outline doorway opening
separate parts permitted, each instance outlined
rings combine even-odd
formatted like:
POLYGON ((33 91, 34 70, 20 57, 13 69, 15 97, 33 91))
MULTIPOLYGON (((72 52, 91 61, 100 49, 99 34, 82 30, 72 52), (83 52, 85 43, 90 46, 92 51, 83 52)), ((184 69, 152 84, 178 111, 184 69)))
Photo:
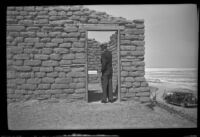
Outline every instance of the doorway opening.
POLYGON ((86 94, 86 98, 87 102, 100 102, 103 94, 101 76, 101 53, 102 53, 100 45, 104 43, 105 45, 105 42, 108 46, 107 47, 108 51, 110 51, 112 55, 112 71, 113 69, 112 78, 112 86, 113 98, 116 102, 120 100, 120 92, 118 92, 120 87, 120 78, 119 74, 120 70, 119 57, 119 30, 108 30, 102 29, 100 30, 87 30, 86 35, 86 39, 87 63, 86 71, 87 73, 86 77, 87 81, 86 88, 87 93, 86 94))

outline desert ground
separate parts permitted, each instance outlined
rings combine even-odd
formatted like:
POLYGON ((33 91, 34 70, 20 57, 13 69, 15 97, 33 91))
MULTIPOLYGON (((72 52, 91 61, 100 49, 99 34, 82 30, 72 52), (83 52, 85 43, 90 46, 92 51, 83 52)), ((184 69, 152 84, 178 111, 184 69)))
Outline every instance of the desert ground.
MULTIPOLYGON (((165 109, 158 105, 152 105, 148 103, 140 103, 132 99, 125 101, 110 103, 103 104, 99 101, 95 101, 88 103, 85 101, 80 101, 70 102, 65 99, 53 99, 49 100, 40 101, 36 100, 30 100, 25 102, 11 103, 8 106, 8 121, 9 129, 14 130, 29 130, 62 129, 127 129, 164 128, 193 128, 198 126, 196 122, 181 116, 179 114, 171 112, 165 109)), ((187 109, 176 106, 175 109, 183 112, 191 116, 195 119, 197 116, 197 109, 187 109)), ((161 93, 165 87, 161 85, 156 85, 152 85, 158 87, 157 93, 161 94, 161 93)))

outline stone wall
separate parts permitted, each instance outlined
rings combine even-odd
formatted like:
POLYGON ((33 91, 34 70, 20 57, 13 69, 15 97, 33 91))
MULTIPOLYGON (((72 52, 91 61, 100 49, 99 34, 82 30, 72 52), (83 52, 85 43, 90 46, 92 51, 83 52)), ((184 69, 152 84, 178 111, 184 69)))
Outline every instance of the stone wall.
POLYGON ((101 81, 100 75, 99 75, 101 72, 101 53, 100 42, 99 42, 94 39, 88 39, 87 43, 88 45, 88 71, 91 70, 96 70, 97 72, 97 74, 92 74, 88 75, 89 83, 100 83, 101 81))
POLYGON ((86 54, 85 44, 86 36, 86 31, 79 27, 78 23, 87 24, 116 24, 125 28, 120 31, 120 40, 121 88, 121 92, 135 97, 142 101, 149 101, 149 88, 144 76, 144 20, 129 20, 119 17, 113 17, 103 12, 97 12, 81 6, 25 6, 23 7, 17 6, 15 7, 7 7, 7 96, 8 102, 12 102, 24 100, 35 99, 63 98, 70 99, 85 99, 86 91, 85 92, 86 84, 86 54))
POLYGON ((121 59, 120 57, 121 63, 121 92, 126 94, 122 94, 122 96, 132 96, 137 99, 138 99, 142 102, 149 101, 150 90, 145 78, 144 79, 145 71, 145 66, 144 57, 145 51, 144 44, 145 46, 144 37, 144 20, 134 20, 132 24, 125 24, 126 27, 125 30, 121 31, 120 36, 120 51, 121 59))

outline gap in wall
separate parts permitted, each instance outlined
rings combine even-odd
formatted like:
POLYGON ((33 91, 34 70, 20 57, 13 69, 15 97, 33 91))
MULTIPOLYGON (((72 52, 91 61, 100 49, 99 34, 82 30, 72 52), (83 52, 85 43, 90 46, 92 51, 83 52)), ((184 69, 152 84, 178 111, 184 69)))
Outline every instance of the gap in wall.
POLYGON ((88 102, 97 102, 101 101, 102 97, 102 93, 101 76, 101 50, 100 45, 103 43, 108 43, 108 50, 111 51, 112 55, 112 61, 113 75, 112 80, 113 94, 114 98, 117 98, 117 92, 116 94, 117 84, 117 31, 88 31, 88 37, 87 42, 88 46, 87 50, 88 50, 88 92, 88 102))

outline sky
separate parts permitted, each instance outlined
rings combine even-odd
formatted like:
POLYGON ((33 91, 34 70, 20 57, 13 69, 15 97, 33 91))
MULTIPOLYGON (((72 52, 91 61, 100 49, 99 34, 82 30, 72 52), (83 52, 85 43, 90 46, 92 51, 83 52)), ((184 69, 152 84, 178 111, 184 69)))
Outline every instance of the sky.
MULTIPOLYGON (((197 65, 198 59, 198 33, 199 27, 198 16, 197 8, 195 4, 168 4, 164 5, 89 5, 85 5, 88 9, 105 12, 115 17, 123 17, 129 20, 140 19, 144 19, 145 31, 145 67, 148 68, 197 68, 198 64, 197 65)), ((101 42, 107 41, 111 33, 89 32, 88 35, 90 37, 94 36, 96 40, 98 40, 101 42)))

